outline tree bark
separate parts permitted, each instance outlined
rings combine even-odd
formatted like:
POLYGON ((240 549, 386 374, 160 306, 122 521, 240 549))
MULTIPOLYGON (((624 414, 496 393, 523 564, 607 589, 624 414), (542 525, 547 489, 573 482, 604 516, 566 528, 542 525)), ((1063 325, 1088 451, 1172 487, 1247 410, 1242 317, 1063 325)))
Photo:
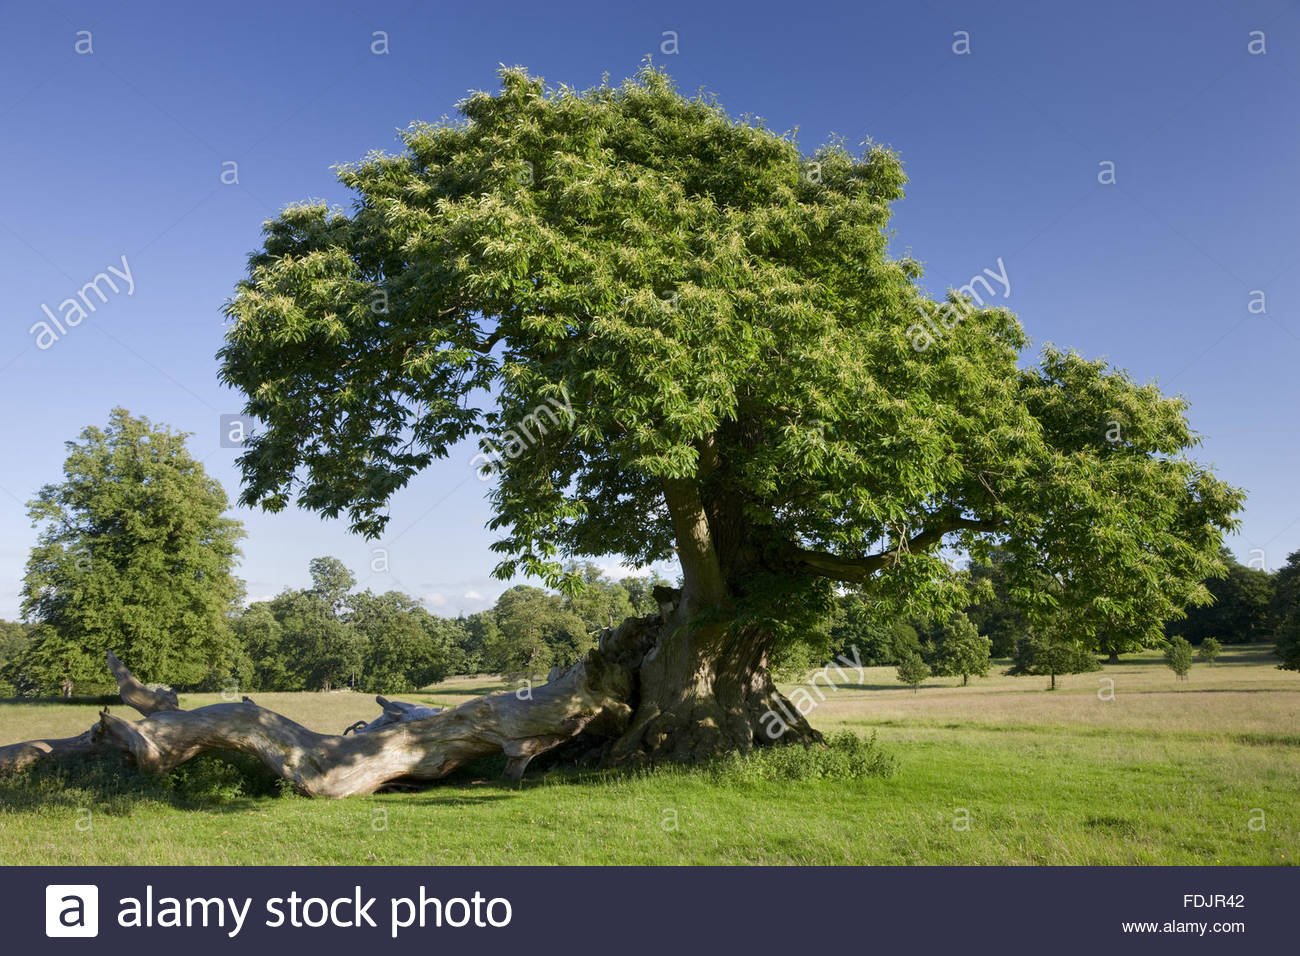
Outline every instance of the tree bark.
POLYGON ((373 792, 392 783, 435 781, 482 756, 506 755, 506 777, 518 782, 531 759, 586 731, 616 736, 629 722, 636 667, 652 640, 654 618, 634 619, 603 635, 599 646, 548 684, 522 691, 489 695, 428 716, 413 706, 384 701, 385 713, 366 733, 319 734, 246 698, 238 703, 221 703, 187 711, 178 708, 174 692, 147 689, 111 653, 108 658, 124 701, 146 716, 135 723, 104 710, 95 726, 75 738, 31 741, 0 747, 0 771, 21 769, 43 759, 78 757, 101 752, 124 752, 143 773, 164 773, 200 754, 237 752, 251 755, 301 793, 312 796, 339 797, 373 792))

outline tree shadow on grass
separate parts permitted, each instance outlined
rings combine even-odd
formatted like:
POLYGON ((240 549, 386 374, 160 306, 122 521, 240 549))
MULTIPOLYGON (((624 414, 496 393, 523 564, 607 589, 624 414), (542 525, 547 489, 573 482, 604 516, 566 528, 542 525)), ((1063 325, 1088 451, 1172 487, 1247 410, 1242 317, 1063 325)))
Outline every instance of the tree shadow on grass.
POLYGON ((239 754, 208 754, 195 758, 163 776, 143 775, 120 754, 98 754, 67 761, 42 761, 22 771, 0 775, 0 821, 5 812, 63 809, 124 816, 145 805, 163 805, 177 809, 227 813, 248 810, 259 800, 282 793, 277 780, 261 766, 239 754))

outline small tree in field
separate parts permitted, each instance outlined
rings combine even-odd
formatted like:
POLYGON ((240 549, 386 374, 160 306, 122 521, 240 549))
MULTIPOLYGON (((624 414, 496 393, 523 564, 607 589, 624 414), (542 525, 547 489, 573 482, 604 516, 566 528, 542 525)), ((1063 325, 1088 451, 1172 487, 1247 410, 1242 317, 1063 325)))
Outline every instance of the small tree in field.
POLYGON ((1201 643, 1197 652, 1197 659, 1205 663, 1213 663, 1221 653, 1222 647, 1221 643, 1216 639, 1212 637, 1205 637, 1201 643))
POLYGON ((1166 663, 1175 674, 1179 680, 1186 680, 1193 661, 1192 645, 1183 637, 1174 637, 1169 640, 1164 655, 1166 663))
POLYGON ((897 673, 898 679, 912 687, 914 692, 918 690, 921 683, 931 676, 931 668, 924 661, 919 654, 911 653, 900 660, 897 666, 897 673))
POLYGON ((939 636, 933 666, 935 674, 941 676, 961 676, 963 686, 967 686, 969 676, 986 676, 989 670, 992 643, 990 639, 980 634, 974 623, 964 614, 959 613, 950 617, 944 624, 939 636))
POLYGON ((1049 630, 1038 630, 1023 638, 1018 645, 1013 665, 1006 673, 1013 675, 1038 675, 1050 677, 1049 690, 1055 690, 1057 675, 1073 674, 1099 670, 1100 666, 1093 654, 1055 629, 1049 630))

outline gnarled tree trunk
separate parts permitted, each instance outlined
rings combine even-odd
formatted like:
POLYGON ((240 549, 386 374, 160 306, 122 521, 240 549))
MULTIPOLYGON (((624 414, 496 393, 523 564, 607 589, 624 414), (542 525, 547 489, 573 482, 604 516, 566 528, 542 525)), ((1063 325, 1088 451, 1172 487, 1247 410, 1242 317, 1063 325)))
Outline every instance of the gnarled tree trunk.
MULTIPOLYGON (((374 721, 338 734, 320 734, 248 699, 182 711, 172 690, 145 687, 111 652, 107 657, 123 701, 144 716, 134 722, 103 710, 96 724, 77 737, 29 741, 0 747, 0 771, 20 769, 42 759, 72 758, 107 752, 125 753, 143 773, 164 773, 202 753, 250 754, 305 796, 341 797, 373 792, 387 785, 435 781, 479 758, 504 753, 508 778, 518 781, 532 758, 583 736, 582 749, 597 752, 606 763, 695 759, 775 741, 760 734, 763 713, 774 706, 794 716, 766 675, 764 645, 751 634, 737 634, 722 625, 693 626, 683 622, 683 608, 673 608, 663 615, 630 620, 603 634, 597 648, 544 686, 478 698, 442 712, 378 698, 384 712, 374 721)), ((799 719, 783 742, 820 738, 799 719)))

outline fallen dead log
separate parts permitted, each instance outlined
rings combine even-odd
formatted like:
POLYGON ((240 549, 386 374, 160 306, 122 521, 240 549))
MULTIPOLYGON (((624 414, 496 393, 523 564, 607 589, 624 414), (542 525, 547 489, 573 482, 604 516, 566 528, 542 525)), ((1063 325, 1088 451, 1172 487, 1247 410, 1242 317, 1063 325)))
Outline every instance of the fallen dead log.
POLYGON ((0 771, 19 769, 37 761, 116 751, 126 753, 143 773, 164 773, 201 754, 236 752, 251 755, 303 795, 340 797, 373 792, 389 784, 434 781, 481 757, 505 754, 507 778, 518 782, 530 760, 586 731, 618 736, 629 724, 636 669, 654 639, 653 619, 634 619, 603 635, 597 648, 548 683, 524 690, 481 697, 436 713, 380 699, 385 712, 362 733, 320 734, 245 698, 241 702, 216 704, 191 710, 180 710, 174 691, 147 688, 111 653, 107 657, 123 701, 145 717, 133 722, 104 710, 95 726, 75 738, 29 741, 0 747, 0 771))

